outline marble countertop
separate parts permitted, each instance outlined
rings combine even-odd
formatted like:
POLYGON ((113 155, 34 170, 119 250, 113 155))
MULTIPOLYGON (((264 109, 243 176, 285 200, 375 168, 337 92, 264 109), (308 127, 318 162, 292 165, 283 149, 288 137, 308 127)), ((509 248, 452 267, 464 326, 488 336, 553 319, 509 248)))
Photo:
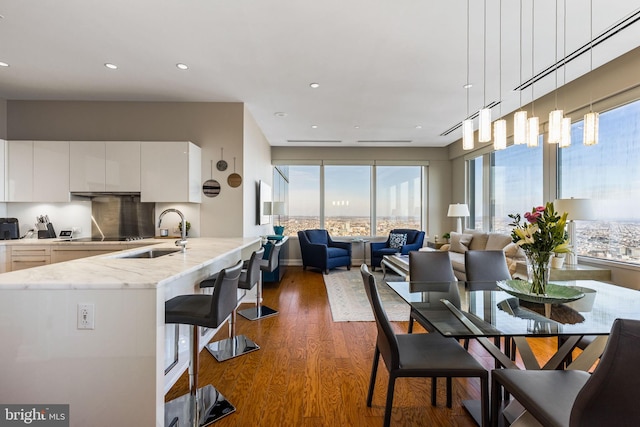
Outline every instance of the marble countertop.
MULTIPOLYGON (((177 252, 173 254, 151 259, 121 258, 126 255, 142 252, 150 248, 176 248, 173 240, 161 239, 150 239, 135 241, 135 243, 148 243, 147 246, 101 255, 0 274, 0 290, 17 289, 88 289, 157 288, 173 281, 181 276, 202 268, 232 252, 260 244, 260 238, 189 238, 186 253, 177 252)), ((83 245, 79 241, 73 245, 83 245)), ((96 241, 87 243, 95 245, 96 241)), ((99 244, 109 244, 109 242, 103 242, 99 244)))

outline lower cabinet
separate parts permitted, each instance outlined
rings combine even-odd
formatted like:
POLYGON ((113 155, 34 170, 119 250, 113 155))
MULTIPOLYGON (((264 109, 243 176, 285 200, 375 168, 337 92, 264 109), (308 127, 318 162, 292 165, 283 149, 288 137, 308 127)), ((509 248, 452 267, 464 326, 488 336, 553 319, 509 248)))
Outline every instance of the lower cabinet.
POLYGON ((65 246, 53 247, 51 250, 51 263, 55 263, 68 261, 93 256, 111 253, 125 248, 122 247, 108 247, 97 245, 82 245, 82 247, 75 246, 69 247, 65 246))
POLYGON ((46 265, 51 263, 51 254, 50 245, 28 245, 23 246, 11 246, 11 271, 13 271, 46 265))

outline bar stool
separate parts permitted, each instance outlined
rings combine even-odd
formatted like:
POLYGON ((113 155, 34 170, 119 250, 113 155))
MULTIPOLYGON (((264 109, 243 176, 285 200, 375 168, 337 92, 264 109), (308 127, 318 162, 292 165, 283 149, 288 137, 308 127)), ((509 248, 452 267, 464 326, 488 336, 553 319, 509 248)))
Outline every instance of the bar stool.
MULTIPOLYGON (((277 314, 277 311, 269 307, 262 305, 262 294, 263 274, 260 274, 257 289, 257 299, 255 307, 242 310, 238 313, 249 320, 256 320, 277 314)), ((261 273, 267 272, 270 273, 274 271, 278 266, 279 254, 284 242, 278 242, 280 243, 273 244, 268 259, 259 259, 261 273)))
MULTIPOLYGON (((206 349, 220 362, 257 350, 260 348, 254 341, 244 335, 240 335, 236 336, 236 322, 237 304, 231 315, 229 322, 229 338, 207 344, 206 349)), ((254 252, 246 264, 246 268, 242 268, 238 284, 238 288, 248 290, 252 289, 259 281, 261 272, 259 262, 262 258, 264 254, 264 247, 254 252)), ((201 289, 214 287, 217 281, 217 273, 199 284, 201 289)))
POLYGON ((237 294, 238 284, 243 262, 239 262, 236 266, 224 269, 219 272, 213 294, 209 295, 203 294, 183 295, 177 296, 165 302, 165 323, 177 323, 191 325, 191 349, 189 369, 189 384, 190 392, 165 404, 165 426, 184 425, 199 427, 206 426, 235 411, 235 407, 219 392, 210 384, 198 390, 199 352, 199 326, 214 328, 218 327, 235 309, 237 302, 237 294))

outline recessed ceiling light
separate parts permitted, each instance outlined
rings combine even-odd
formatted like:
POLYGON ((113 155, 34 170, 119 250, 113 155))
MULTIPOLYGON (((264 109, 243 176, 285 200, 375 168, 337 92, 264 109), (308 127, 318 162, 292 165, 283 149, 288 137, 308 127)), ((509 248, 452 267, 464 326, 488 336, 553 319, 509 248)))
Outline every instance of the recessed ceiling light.
POLYGON ((469 89, 473 87, 473 85, 469 83, 470 84, 467 84, 463 85, 464 90, 465 89, 469 89))
POLYGON ((4 62, 1 62, 0 60, 0 66, 3 67, 9 67, 9 64, 4 62))
POLYGON ((316 129, 318 128, 318 125, 311 125, 311 128, 316 129))
POLYGON ((311 82, 309 86, 312 88, 314 88, 314 89, 319 87, 320 86, 319 83, 317 83, 313 82, 312 84, 311 82))
POLYGON ((359 125, 355 125, 354 127, 355 129, 359 129, 361 127, 359 125))
POLYGON ((114 70, 118 68, 118 66, 114 64, 110 63, 105 63, 104 66, 110 69, 113 69, 114 70))
POLYGON ((186 64, 182 63, 177 63, 176 66, 178 69, 183 70, 187 70, 189 68, 186 64))
POLYGON ((415 128, 418 129, 422 129, 422 126, 420 125, 416 125, 415 128))
POLYGON ((287 117, 288 114, 285 112, 276 112, 273 114, 277 117, 287 117))

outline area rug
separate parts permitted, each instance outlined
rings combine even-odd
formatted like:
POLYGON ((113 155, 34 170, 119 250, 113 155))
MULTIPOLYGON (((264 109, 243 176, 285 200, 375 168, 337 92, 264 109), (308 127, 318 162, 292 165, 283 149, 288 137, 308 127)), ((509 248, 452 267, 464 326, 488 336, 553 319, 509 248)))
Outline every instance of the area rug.
MULTIPOLYGON (((367 297, 359 268, 353 268, 348 271, 332 271, 327 275, 323 275, 325 285, 334 322, 374 321, 373 313, 367 297)), ((383 280, 381 272, 373 272, 382 301, 390 321, 409 321, 410 306, 390 288, 385 284, 385 280, 390 281, 402 280, 399 276, 389 275, 383 280)))

